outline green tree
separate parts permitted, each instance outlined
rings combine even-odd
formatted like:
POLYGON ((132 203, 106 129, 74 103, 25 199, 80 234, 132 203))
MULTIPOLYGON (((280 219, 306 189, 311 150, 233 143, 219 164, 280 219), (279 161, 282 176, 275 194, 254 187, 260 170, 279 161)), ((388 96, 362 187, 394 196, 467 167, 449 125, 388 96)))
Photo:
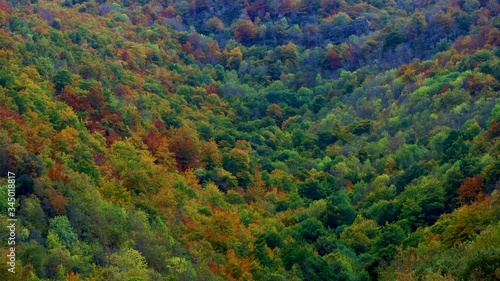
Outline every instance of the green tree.
POLYGON ((325 223, 328 227, 332 228, 336 228, 342 225, 349 225, 353 222, 356 217, 357 212, 351 204, 349 198, 345 192, 340 192, 327 198, 327 214, 325 223))
POLYGON ((55 218, 51 219, 49 223, 49 227, 50 231, 51 231, 59 237, 61 242, 65 247, 70 248, 74 242, 75 242, 79 239, 78 238, 71 225, 67 217, 65 216, 56 216, 55 218))
POLYGON ((58 69, 55 73, 52 78, 52 81, 57 92, 61 92, 61 91, 65 86, 70 85, 71 85, 73 81, 72 74, 66 69, 58 69))
POLYGON ((388 261, 397 253, 397 246, 401 244, 406 235, 405 231, 399 226, 395 224, 388 224, 381 230, 381 234, 377 238, 374 247, 372 250, 380 259, 388 261))
POLYGON ((445 193, 442 184, 436 179, 429 177, 424 177, 418 184, 414 184, 410 186, 401 194, 400 199, 402 203, 401 213, 398 219, 400 220, 400 224, 403 225, 407 222, 409 227, 413 230, 420 226, 430 225, 433 224, 444 211, 445 207, 444 203, 445 199, 445 193))
POLYGON ((252 181, 252 177, 250 174, 250 158, 248 152, 245 151, 239 148, 233 148, 228 154, 223 157, 223 165, 224 169, 230 172, 235 175, 237 179, 241 186, 247 187, 247 186, 251 185, 252 181))
POLYGON ((298 230, 300 237, 309 243, 316 241, 317 239, 325 233, 324 227, 323 225, 318 219, 314 218, 309 218, 302 222, 301 222, 298 230))
POLYGON ((105 270, 105 275, 107 280, 139 280, 146 281, 150 280, 148 273, 146 260, 138 251, 130 248, 125 248, 119 252, 111 254, 108 258, 107 262, 108 266, 105 270))
POLYGON ((468 152, 470 146, 466 144, 463 135, 460 131, 452 130, 442 144, 443 148, 442 155, 442 160, 445 162, 451 162, 462 159, 468 152))

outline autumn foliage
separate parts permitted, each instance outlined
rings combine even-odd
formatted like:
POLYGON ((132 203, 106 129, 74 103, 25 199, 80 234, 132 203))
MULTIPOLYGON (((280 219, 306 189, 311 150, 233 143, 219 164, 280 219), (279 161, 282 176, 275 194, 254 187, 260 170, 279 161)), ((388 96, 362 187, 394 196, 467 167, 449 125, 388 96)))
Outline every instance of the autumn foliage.
MULTIPOLYGON (((0 218, 16 209, 16 246, 1 241, 0 280, 427 280, 498 280, 500 237, 498 187, 500 167, 500 25, 498 1, 480 0, 399 1, 295 0, 187 0, 118 0, 0 1, 0 218), (8 273, 7 253, 16 247, 16 275, 8 273)), ((0 237, 9 237, 9 227, 1 226, 0 237)))

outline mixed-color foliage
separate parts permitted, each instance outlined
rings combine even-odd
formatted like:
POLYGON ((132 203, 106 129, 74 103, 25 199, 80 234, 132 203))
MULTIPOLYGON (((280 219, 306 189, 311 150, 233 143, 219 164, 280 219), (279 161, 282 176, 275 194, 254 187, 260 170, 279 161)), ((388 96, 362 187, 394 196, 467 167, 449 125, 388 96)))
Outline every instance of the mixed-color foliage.
MULTIPOLYGON (((500 276, 500 200, 498 192, 500 173, 500 4, 495 0, 236 0, 116 0, 0 0, 0 172, 3 177, 10 171, 16 174, 17 210, 17 274, 7 272, 8 231, 6 219, 0 220, 0 280, 464 280, 498 280, 500 276)), ((0 214, 4 219, 8 209, 6 178, 1 179, 0 214)))

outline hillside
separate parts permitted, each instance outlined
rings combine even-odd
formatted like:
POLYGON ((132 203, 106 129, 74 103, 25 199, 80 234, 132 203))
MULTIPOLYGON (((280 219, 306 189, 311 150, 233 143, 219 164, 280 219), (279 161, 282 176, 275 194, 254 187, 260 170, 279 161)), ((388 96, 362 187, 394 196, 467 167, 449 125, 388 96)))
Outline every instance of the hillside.
POLYGON ((187 0, 115 0, 26 0, 12 1, 0 0, 0 244, 0 280, 271 280, 500 280, 500 4, 495 0, 187 0), (15 274, 11 270, 12 252, 15 256, 15 274))

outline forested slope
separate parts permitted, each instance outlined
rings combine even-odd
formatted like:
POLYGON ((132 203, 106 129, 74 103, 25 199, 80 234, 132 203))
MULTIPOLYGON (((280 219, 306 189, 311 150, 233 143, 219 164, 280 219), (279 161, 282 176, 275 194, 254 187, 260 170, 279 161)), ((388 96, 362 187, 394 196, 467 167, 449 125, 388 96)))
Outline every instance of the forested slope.
POLYGON ((254 1, 204 0, 190 1, 0 0, 0 209, 0 280, 497 280, 500 276, 500 205, 498 192, 500 173, 500 3, 494 0, 312 0, 254 1), (16 274, 9 271, 8 172, 16 174, 16 274))

